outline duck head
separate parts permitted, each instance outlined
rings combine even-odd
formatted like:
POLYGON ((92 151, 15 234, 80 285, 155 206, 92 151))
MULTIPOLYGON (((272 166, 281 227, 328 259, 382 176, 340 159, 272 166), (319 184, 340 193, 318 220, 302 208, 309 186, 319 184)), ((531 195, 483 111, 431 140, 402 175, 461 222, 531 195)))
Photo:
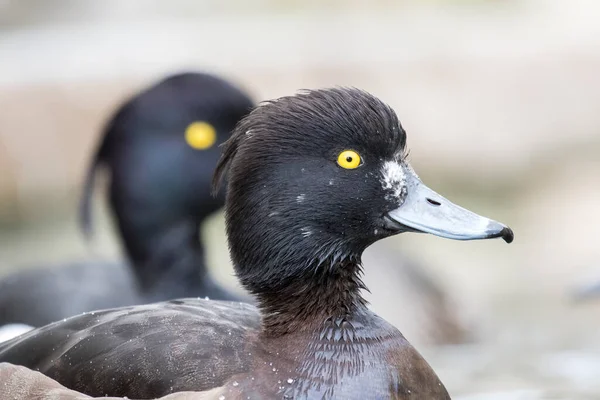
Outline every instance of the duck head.
POLYGON ((233 135, 226 143, 215 177, 215 184, 226 171, 229 180, 226 217, 231 255, 239 277, 245 287, 256 293, 288 286, 291 282, 308 278, 316 271, 352 264, 360 264, 360 256, 367 246, 378 240, 407 231, 428 233, 452 239, 465 240, 486 239, 500 237, 510 244, 514 235, 507 226, 459 207, 424 185, 407 162, 406 133, 393 110, 377 98, 359 89, 336 88, 310 91, 268 102, 254 109, 237 127, 233 135))
POLYGON ((91 226, 90 199, 97 170, 105 167, 110 173, 109 201, 129 257, 136 266, 145 265, 144 275, 151 275, 148 262, 177 265, 174 260, 156 260, 161 248, 171 247, 173 251, 191 246, 198 242, 198 228, 203 219, 223 206, 224 196, 212 197, 210 188, 211 178, 220 155, 219 144, 228 139, 236 124, 254 105, 248 94, 223 79, 205 73, 184 73, 168 77, 133 97, 122 105, 108 123, 88 173, 81 209, 81 220, 84 231, 89 234, 91 226))

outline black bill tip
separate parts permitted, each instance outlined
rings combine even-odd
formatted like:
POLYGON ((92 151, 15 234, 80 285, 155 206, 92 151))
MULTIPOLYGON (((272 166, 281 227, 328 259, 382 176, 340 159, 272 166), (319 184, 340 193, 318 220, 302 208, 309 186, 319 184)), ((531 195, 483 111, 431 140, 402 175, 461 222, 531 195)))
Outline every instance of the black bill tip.
POLYGON ((502 229, 494 230, 494 232, 489 235, 488 238, 501 238, 507 243, 512 243, 514 239, 514 234, 512 229, 506 226, 505 225, 502 229))
POLYGON ((503 240, 505 240, 506 243, 512 243, 514 239, 514 234, 511 228, 507 227, 505 227, 501 232, 501 236, 503 240))

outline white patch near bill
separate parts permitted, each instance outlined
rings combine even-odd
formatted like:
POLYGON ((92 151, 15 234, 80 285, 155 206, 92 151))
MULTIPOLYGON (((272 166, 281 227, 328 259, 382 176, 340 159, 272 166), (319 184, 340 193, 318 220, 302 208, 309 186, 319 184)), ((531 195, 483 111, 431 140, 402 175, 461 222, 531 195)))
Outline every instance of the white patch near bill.
POLYGON ((305 199, 305 194, 301 194, 299 195, 298 195, 296 199, 297 203, 302 203, 305 199))
POLYGON ((388 194, 386 195, 389 200, 394 200, 401 201, 406 190, 406 177, 403 166, 401 163, 394 161, 387 161, 383 164, 382 171, 382 185, 384 189, 388 194))

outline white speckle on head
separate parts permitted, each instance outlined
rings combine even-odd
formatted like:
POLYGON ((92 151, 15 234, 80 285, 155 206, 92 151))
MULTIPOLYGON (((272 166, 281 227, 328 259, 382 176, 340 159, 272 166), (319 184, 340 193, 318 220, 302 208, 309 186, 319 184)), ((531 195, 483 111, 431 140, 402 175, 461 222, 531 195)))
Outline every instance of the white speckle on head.
POLYGON ((396 200, 400 203, 406 191, 406 176, 402 164, 395 161, 387 161, 383 164, 382 171, 382 185, 384 190, 389 193, 385 196, 390 200, 396 200))
POLYGON ((305 199, 305 194, 301 194, 299 195, 298 195, 296 199, 297 203, 302 203, 305 199))
POLYGON ((247 137, 252 137, 253 135, 253 133, 251 129, 247 131, 245 132, 247 133, 245 133, 247 137))
POLYGON ((329 185, 333 185, 334 181, 335 180, 331 179, 329 181, 329 185))
POLYGON ((374 232, 375 235, 378 235, 378 229, 375 229, 374 232))
POLYGON ((267 215, 270 217, 272 217, 279 214, 279 212, 272 212, 267 215))
POLYGON ((303 227, 300 229, 302 233, 303 238, 304 237, 310 237, 308 236, 312 235, 312 231, 309 228, 305 227, 303 227))

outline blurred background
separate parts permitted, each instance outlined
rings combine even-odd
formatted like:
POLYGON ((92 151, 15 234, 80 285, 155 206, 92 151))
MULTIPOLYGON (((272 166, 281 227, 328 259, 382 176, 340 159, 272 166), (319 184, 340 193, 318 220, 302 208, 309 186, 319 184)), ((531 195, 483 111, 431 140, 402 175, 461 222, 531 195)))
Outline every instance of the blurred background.
MULTIPOLYGON (((105 259, 119 258, 120 249, 103 201, 95 201, 98 238, 88 245, 77 231, 76 209, 85 170, 104 121, 122 100, 166 75, 188 69, 213 72, 239 83, 259 100, 290 94, 301 88, 351 85, 370 91, 394 107, 408 133, 412 165, 428 185, 458 204, 512 226, 516 237, 512 245, 496 241, 459 243, 429 236, 407 234, 385 240, 366 252, 411 258, 427 271, 452 301, 454 311, 466 322, 474 339, 463 345, 435 345, 421 341, 417 331, 403 330, 434 367, 455 399, 600 399, 600 300, 575 304, 572 295, 574 288, 600 279, 600 3, 592 0, 431 0, 427 1, 207 0, 128 0, 0 0, 0 276, 24 268, 93 256, 105 259)), ((215 216, 203 229, 210 231, 208 257, 221 282, 234 284, 224 237, 222 215, 215 216)), ((405 313, 420 307, 409 300, 397 301, 386 273, 371 277, 366 265, 366 278, 372 290, 386 284, 389 301, 377 304, 388 313, 405 313)))

